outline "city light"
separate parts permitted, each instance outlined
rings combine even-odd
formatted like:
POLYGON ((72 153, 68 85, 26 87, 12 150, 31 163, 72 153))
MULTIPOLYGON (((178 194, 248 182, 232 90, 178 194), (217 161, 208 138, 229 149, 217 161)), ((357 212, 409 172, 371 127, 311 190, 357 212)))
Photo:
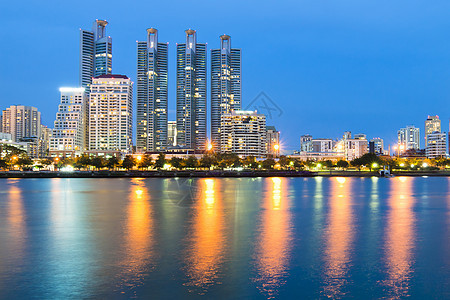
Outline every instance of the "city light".
POLYGON ((140 155, 139 155, 135 158, 139 161, 143 160, 142 159, 142 156, 140 155))
POLYGON ((213 149, 213 145, 210 143, 208 143, 207 148, 208 151, 211 151, 213 149))
POLYGON ((378 168, 378 164, 377 163, 373 163, 372 166, 372 168, 378 168))
POLYGON ((278 151, 280 147, 279 144, 275 144, 274 147, 275 150, 278 151))
POLYGON ((428 167, 428 164, 427 163, 423 163, 422 166, 424 168, 428 167))

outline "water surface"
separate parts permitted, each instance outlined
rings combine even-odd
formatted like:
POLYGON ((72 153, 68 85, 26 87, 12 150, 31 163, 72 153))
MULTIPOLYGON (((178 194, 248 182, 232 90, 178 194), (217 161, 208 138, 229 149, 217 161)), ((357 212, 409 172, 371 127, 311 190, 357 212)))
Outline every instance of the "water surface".
POLYGON ((199 298, 211 299, 334 298, 431 298, 450 299, 450 182, 448 178, 309 178, 127 179, 0 179, 0 298, 35 299, 90 298, 150 298, 154 299, 199 298))

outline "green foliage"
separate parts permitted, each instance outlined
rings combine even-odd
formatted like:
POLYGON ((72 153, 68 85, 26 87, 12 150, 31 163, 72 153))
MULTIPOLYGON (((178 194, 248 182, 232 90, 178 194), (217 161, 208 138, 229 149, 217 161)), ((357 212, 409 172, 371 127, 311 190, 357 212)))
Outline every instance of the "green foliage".
POLYGON ((196 157, 192 155, 188 157, 185 162, 186 166, 186 168, 196 168, 198 165, 198 161, 196 157))
POLYGON ((106 166, 106 162, 104 158, 100 157, 97 156, 97 157, 92 158, 91 163, 92 166, 98 170, 106 166))
POLYGON ((271 158, 268 158, 264 160, 261 164, 263 169, 267 169, 268 170, 273 169, 274 165, 276 164, 275 160, 271 158))
POLYGON ((344 169, 348 168, 349 164, 347 161, 343 160, 339 160, 336 165, 339 168, 344 169))
POLYGON ((163 168, 166 163, 165 154, 163 153, 159 153, 157 160, 155 162, 155 168, 159 169, 163 168))
POLYGON ((183 163, 183 159, 178 157, 173 157, 170 159, 170 163, 173 168, 178 169, 182 168, 183 163))
POLYGON ((122 163, 122 167, 128 170, 132 169, 136 164, 136 162, 134 158, 130 155, 127 155, 123 161, 122 163))
POLYGON ((119 167, 120 162, 118 158, 115 156, 113 156, 107 160, 106 165, 108 168, 109 169, 115 169, 118 165, 119 167))
POLYGON ((8 165, 6 160, 0 159, 0 169, 4 169, 8 168, 8 165))
POLYGON ((199 163, 200 167, 207 168, 211 168, 212 166, 217 164, 217 162, 214 155, 206 154, 201 158, 199 163))

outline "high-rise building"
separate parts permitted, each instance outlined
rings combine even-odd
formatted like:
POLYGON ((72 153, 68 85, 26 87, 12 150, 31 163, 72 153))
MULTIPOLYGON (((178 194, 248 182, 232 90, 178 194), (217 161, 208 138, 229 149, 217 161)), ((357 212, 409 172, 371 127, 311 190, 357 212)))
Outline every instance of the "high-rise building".
POLYGON ((124 154, 132 153, 132 82, 126 75, 102 75, 94 78, 92 83, 89 104, 90 109, 89 116, 89 150, 120 151, 124 154))
POLYGON ((313 150, 312 145, 312 141, 313 137, 311 135, 307 134, 308 135, 302 135, 300 138, 300 151, 303 152, 312 152, 313 150))
POLYGON ((92 30, 80 30, 80 85, 86 89, 91 83, 93 77, 99 76, 105 74, 112 74, 112 38, 106 35, 106 25, 109 23, 103 19, 94 21, 92 30))
POLYGON ((172 147, 177 146, 177 136, 176 121, 168 121, 168 147, 172 147))
POLYGON ((446 133, 442 133, 438 131, 434 131, 436 132, 429 133, 427 136, 426 155, 427 158, 431 158, 431 159, 435 158, 446 157, 447 148, 446 133))
POLYGON ((177 101, 176 107, 177 135, 177 144, 182 147, 197 150, 205 150, 207 145, 206 130, 207 122, 206 105, 207 101, 206 96, 206 62, 206 44, 197 43, 196 35, 196 31, 190 29, 185 31, 186 35, 186 42, 182 44, 177 44, 177 93, 176 97, 177 101))
POLYGON ((267 155, 266 124, 266 116, 255 111, 234 111, 229 114, 223 114, 221 118, 222 125, 221 128, 221 153, 234 153, 242 157, 252 156, 257 157, 263 157, 267 155))
POLYGON ((242 74, 242 60, 241 49, 235 49, 231 48, 231 37, 227 35, 220 35, 220 49, 212 49, 211 52, 211 136, 213 148, 216 151, 220 149, 220 127, 221 115, 230 113, 236 110, 241 110, 242 88, 242 84, 241 80, 242 74))
POLYGON ((87 127, 88 119, 87 121, 88 99, 83 88, 69 88, 65 87, 60 89, 61 97, 60 102, 54 123, 54 127, 50 141, 50 152, 64 152, 64 156, 71 152, 71 156, 80 154, 87 149, 86 140, 87 127))
POLYGON ((280 151, 280 132, 276 130, 275 126, 266 126, 266 136, 267 142, 266 140, 267 148, 267 154, 269 154, 274 156, 278 156, 280 151))
POLYGON ((417 128, 411 125, 401 128, 398 132, 398 142, 399 152, 406 150, 416 149, 420 149, 420 132, 419 128, 417 128))
POLYGON ((168 100, 168 43, 158 43, 158 31, 152 27, 147 30, 147 41, 137 43, 137 138, 136 140, 137 152, 156 151, 163 151, 167 149, 168 135, 167 120, 168 100))
POLYGON ((18 105, 14 105, 2 111, 2 122, 0 132, 7 133, 11 134, 12 140, 14 142, 18 142, 20 139, 25 138, 35 137, 39 138, 41 134, 41 113, 35 107, 29 106, 18 105))
POLYGON ((438 115, 434 115, 436 116, 428 116, 428 117, 425 122, 425 143, 427 146, 427 136, 432 133, 437 132, 441 132, 441 120, 440 120, 438 115))
POLYGON ((377 154, 383 154, 384 152, 384 143, 383 139, 379 138, 374 138, 369 141, 372 142, 373 142, 374 148, 374 153, 377 154))

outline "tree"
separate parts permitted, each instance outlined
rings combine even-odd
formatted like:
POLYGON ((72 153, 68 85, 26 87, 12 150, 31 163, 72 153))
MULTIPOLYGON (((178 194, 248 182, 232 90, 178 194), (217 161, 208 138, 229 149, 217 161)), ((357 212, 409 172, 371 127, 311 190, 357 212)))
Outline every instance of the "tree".
POLYGON ((383 162, 376 154, 372 153, 367 153, 360 157, 360 159, 363 166, 364 164, 367 168, 368 166, 371 172, 372 170, 372 169, 375 165, 375 164, 379 166, 382 165, 383 162))
POLYGON ((144 168, 147 169, 151 167, 153 165, 153 161, 151 156, 147 154, 144 154, 138 164, 139 169, 140 168, 144 168))
POLYGON ((253 156, 247 156, 242 162, 243 165, 252 169, 256 169, 258 168, 258 164, 255 157, 253 156))
POLYGON ((297 170, 302 170, 306 167, 305 166, 304 162, 298 159, 294 159, 293 162, 293 167, 297 170))
POLYGON ((199 163, 201 167, 205 168, 209 168, 208 169, 216 163, 214 156, 207 154, 206 154, 201 158, 199 163))
POLYGON ((343 160, 339 160, 336 165, 337 165, 338 168, 344 169, 348 168, 349 164, 347 161, 343 160))
POLYGON ((157 160, 155 162, 155 168, 159 169, 163 168, 166 163, 165 154, 163 153, 159 153, 157 160))
POLYGON ((198 161, 196 157, 192 155, 190 156, 186 159, 186 167, 189 168, 196 168, 198 165, 198 161))
POLYGON ((180 169, 182 166, 183 159, 178 157, 173 157, 170 159, 170 163, 172 167, 176 169, 180 169))
POLYGON ((0 169, 4 169, 8 168, 8 165, 6 160, 0 159, 0 169))
POLYGON ((101 157, 95 156, 97 157, 94 157, 91 161, 91 165, 93 166, 98 170, 102 168, 106 165, 105 160, 101 157))
POLYGON ((120 163, 118 158, 116 156, 112 156, 112 157, 108 159, 106 165, 109 168, 107 169, 111 169, 115 170, 115 169, 119 164, 120 163))
POLYGON ((360 170, 362 165, 363 165, 363 160, 362 162, 361 158, 357 158, 353 160, 349 163, 353 166, 357 167, 358 169, 359 170, 360 170))
POLYGON ((262 162, 262 168, 267 169, 273 169, 273 168, 276 163, 274 159, 270 158, 267 159, 262 162))
POLYGON ((127 155, 123 161, 122 163, 122 167, 128 170, 132 168, 136 165, 136 161, 135 160, 131 155, 127 155))
POLYGON ((281 168, 285 169, 285 168, 290 166, 291 159, 286 156, 282 155, 282 157, 281 155, 278 162, 281 168))
POLYGON ((333 164, 331 160, 326 160, 322 161, 322 166, 329 169, 329 168, 333 167, 333 164))
POLYGON ((17 164, 23 169, 28 168, 34 164, 33 160, 27 156, 23 156, 19 158, 18 157, 17 164))
POLYGON ((81 155, 83 156, 78 157, 75 163, 76 167, 79 168, 86 168, 90 166, 92 162, 89 156, 85 154, 81 155))

